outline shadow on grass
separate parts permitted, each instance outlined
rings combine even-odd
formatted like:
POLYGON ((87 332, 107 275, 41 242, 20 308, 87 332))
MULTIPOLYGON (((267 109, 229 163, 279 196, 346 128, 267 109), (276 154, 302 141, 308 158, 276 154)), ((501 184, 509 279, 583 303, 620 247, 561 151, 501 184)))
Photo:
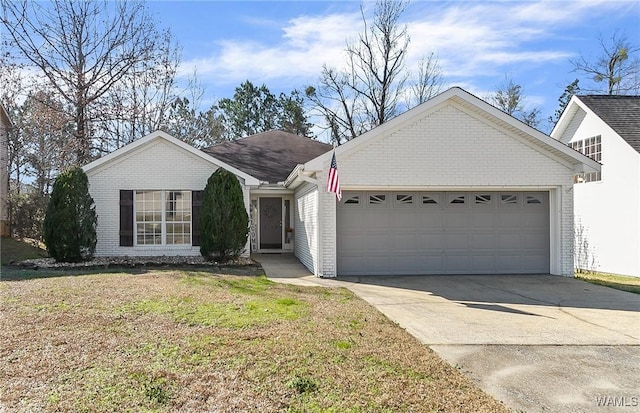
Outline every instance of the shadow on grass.
POLYGON ((0 267, 0 281, 23 281, 35 279, 48 278, 92 275, 103 274, 125 274, 138 275, 161 271, 188 271, 209 273, 219 275, 257 276, 264 275, 264 271, 260 265, 239 265, 235 266, 199 265, 171 265, 165 264, 159 265, 138 264, 134 265, 120 266, 116 265, 74 268, 27 268, 19 266, 4 266, 0 267))

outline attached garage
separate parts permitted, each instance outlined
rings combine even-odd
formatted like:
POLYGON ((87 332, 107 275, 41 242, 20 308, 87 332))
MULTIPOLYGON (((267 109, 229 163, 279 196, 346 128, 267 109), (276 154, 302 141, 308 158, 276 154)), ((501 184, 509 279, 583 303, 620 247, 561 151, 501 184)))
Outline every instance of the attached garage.
POLYGON ((550 260, 549 207, 549 192, 486 191, 472 192, 346 191, 337 208, 337 253, 338 275, 421 274, 548 273, 550 260))
POLYGON ((298 197, 311 186, 317 188, 317 220, 299 220, 294 231, 314 235, 313 256, 296 245, 296 255, 316 276, 422 274, 522 274, 541 273, 571 276, 573 272, 573 182, 576 175, 601 169, 598 163, 514 118, 459 88, 452 88, 420 105, 296 168, 286 182, 298 197), (343 197, 327 191, 326 185, 334 154, 343 197))

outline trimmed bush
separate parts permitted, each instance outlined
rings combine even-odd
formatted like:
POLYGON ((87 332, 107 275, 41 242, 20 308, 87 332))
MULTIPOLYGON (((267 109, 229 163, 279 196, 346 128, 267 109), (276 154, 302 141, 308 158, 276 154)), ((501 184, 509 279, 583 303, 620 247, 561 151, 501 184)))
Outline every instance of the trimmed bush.
POLYGON ((219 261, 224 261, 237 257, 244 250, 247 240, 249 228, 249 222, 244 203, 244 199, 241 186, 236 176, 232 173, 220 168, 210 176, 204 191, 200 219, 201 244, 200 248, 201 254, 204 258, 219 261))
POLYGON ((67 262, 77 262, 91 259, 94 253, 97 239, 96 235, 97 219, 94 202, 88 191, 88 179, 81 167, 73 167, 58 175, 55 181, 45 216, 43 228, 43 237, 49 253, 56 261, 67 262))

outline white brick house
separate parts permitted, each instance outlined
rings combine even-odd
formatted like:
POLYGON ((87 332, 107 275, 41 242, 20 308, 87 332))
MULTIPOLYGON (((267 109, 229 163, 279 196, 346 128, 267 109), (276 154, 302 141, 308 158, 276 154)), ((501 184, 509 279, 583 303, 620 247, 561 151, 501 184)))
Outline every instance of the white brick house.
POLYGON ((577 254, 576 263, 578 268, 640 277, 640 96, 605 96, 588 95, 584 96, 573 96, 551 134, 552 137, 603 163, 602 172, 580 175, 574 187, 575 224, 579 231, 577 235, 577 254))
POLYGON ((168 245, 167 236, 175 238, 164 217, 169 207, 160 205, 151 236, 139 208, 147 210, 144 197, 152 190, 168 206, 172 201, 170 191, 200 191, 209 175, 219 166, 236 173, 244 187, 247 209, 251 218, 250 251, 292 251, 318 277, 365 274, 547 273, 570 276, 573 271, 573 175, 599 171, 600 164, 531 128, 459 88, 452 88, 440 95, 335 149, 343 195, 341 203, 324 187, 332 154, 331 147, 303 138, 269 133, 206 149, 206 155, 160 132, 145 138, 85 167, 99 216, 97 254, 196 254, 194 232, 177 238, 186 245, 168 245), (132 209, 133 221, 128 219, 131 245, 122 246, 118 229, 122 227, 122 210, 132 209), (126 201, 119 201, 122 190, 130 191, 126 201), (148 237, 158 245, 141 245, 148 237))
POLYGON ((197 225, 197 194, 203 190, 208 179, 215 170, 222 167, 237 175, 245 194, 248 209, 248 186, 256 186, 260 183, 254 178, 159 130, 83 167, 89 179, 90 193, 94 200, 98 217, 96 256, 107 256, 199 255, 198 231, 192 224, 197 225))

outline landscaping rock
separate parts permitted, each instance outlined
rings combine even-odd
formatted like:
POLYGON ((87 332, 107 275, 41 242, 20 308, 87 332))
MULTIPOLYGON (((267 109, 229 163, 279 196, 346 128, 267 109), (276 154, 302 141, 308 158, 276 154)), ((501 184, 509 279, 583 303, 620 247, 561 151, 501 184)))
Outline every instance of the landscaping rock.
POLYGON ((123 257, 98 257, 89 261, 73 263, 61 262, 57 262, 52 258, 48 258, 32 259, 10 264, 11 265, 31 269, 77 269, 123 267, 127 268, 144 267, 179 267, 183 266, 196 267, 229 267, 252 266, 259 266, 259 264, 249 258, 240 257, 231 261, 221 262, 207 261, 201 256, 125 256, 123 257))

